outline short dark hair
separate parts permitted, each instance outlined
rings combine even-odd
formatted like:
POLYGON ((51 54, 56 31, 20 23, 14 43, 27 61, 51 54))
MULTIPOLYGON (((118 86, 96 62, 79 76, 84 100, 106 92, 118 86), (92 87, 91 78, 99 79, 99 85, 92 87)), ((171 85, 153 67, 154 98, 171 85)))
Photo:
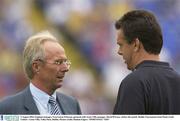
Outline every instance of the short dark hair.
POLYGON ((122 16, 117 22, 116 20, 115 26, 117 30, 121 28, 124 33, 124 35, 129 44, 130 43, 135 39, 138 38, 142 43, 144 47, 144 48, 148 53, 155 54, 159 54, 161 50, 163 44, 163 40, 162 33, 160 26, 157 21, 155 17, 151 12, 143 10, 134 10, 132 11, 131 11, 122 16))

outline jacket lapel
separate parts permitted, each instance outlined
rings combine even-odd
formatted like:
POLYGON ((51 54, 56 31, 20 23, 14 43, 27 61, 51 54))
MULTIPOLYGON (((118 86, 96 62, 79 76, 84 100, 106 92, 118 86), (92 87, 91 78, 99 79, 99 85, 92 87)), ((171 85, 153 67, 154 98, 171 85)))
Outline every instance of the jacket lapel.
POLYGON ((73 113, 70 107, 69 106, 68 102, 64 100, 63 96, 62 96, 59 94, 57 94, 57 100, 59 104, 63 114, 73 114, 73 113))
POLYGON ((27 114, 40 114, 38 110, 32 95, 30 91, 29 85, 25 90, 23 94, 24 98, 24 105, 25 109, 27 112, 27 114))

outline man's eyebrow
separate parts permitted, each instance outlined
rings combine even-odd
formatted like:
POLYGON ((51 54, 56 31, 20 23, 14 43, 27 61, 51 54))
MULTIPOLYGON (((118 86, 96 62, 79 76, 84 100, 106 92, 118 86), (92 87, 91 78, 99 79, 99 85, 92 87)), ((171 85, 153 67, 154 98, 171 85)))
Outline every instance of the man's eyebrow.
POLYGON ((67 60, 69 59, 65 58, 60 58, 62 59, 58 58, 60 59, 55 59, 55 61, 67 60))
POLYGON ((118 45, 123 45, 121 43, 117 42, 118 45))

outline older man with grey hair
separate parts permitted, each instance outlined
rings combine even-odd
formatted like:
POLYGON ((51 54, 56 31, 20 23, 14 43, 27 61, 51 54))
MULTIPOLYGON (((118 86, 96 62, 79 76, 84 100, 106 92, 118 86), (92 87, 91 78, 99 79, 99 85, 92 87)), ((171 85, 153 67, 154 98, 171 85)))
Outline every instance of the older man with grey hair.
POLYGON ((65 73, 69 71, 70 63, 66 56, 64 48, 60 45, 58 41, 52 34, 47 31, 42 32, 37 34, 30 37, 27 41, 24 49, 23 56, 23 64, 24 70, 27 76, 31 83, 23 90, 15 95, 7 97, 0 102, 0 114, 32 114, 51 115, 74 114, 81 114, 80 107, 78 101, 74 98, 60 93, 55 90, 62 86, 65 73))

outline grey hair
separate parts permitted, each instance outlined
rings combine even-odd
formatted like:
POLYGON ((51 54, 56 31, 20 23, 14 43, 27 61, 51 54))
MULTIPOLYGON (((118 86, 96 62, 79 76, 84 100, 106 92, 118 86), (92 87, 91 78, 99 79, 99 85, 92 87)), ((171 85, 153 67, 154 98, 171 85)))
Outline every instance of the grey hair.
POLYGON ((33 61, 39 59, 43 60, 45 59, 45 55, 44 48, 42 46, 43 43, 47 41, 49 41, 58 42, 58 41, 50 32, 46 31, 42 31, 42 32, 36 34, 28 38, 25 45, 23 53, 23 68, 27 77, 31 80, 32 79, 34 75, 33 71, 32 66, 33 61))

